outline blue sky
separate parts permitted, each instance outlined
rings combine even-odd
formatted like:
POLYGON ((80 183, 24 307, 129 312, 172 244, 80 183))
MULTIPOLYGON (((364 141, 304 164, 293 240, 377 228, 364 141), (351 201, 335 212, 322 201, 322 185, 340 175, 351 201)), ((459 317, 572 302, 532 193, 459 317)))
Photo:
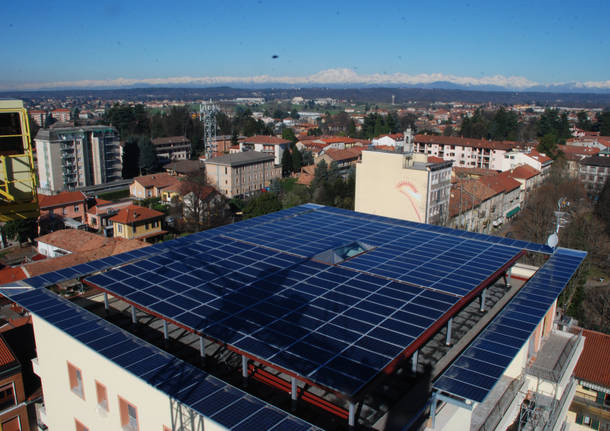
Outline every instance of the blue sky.
POLYGON ((412 1, 311 1, 301 2, 260 0, 244 1, 111 1, 85 2, 81 1, 33 2, 3 2, 0 35, 5 61, 0 63, 0 84, 17 86, 22 83, 71 82, 86 80, 140 79, 178 77, 247 77, 265 75, 273 77, 303 77, 331 69, 348 70, 358 75, 385 74, 435 74, 480 78, 498 75, 523 77, 535 83, 610 81, 610 42, 607 35, 610 2, 604 0, 578 3, 571 1, 412 1))

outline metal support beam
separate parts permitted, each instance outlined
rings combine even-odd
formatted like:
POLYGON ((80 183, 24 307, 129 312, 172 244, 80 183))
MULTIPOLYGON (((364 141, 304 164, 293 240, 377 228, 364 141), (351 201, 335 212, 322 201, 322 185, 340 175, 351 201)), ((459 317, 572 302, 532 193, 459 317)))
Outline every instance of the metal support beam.
POLYGON ((487 288, 486 288, 482 290, 480 298, 480 311, 483 312, 485 311, 485 307, 486 297, 487 288))
POLYGON ((504 276, 505 288, 510 288, 511 286, 510 281, 511 283, 511 278, 512 268, 510 268, 505 272, 504 276))
POLYGON ((447 323, 447 324, 446 345, 449 346, 451 345, 452 325, 453 318, 450 318, 447 323))
POLYGON ((297 381, 295 377, 291 377, 291 398, 293 401, 297 401, 298 391, 297 381))
POLYGON ((411 358, 412 362, 412 371, 414 374, 417 373, 418 361, 418 356, 419 350, 416 350, 413 354, 411 358))
POLYGON ((136 310, 135 306, 132 305, 131 308, 131 319, 133 324, 136 324, 137 322, 136 310))
POLYGON ((108 312, 109 312, 109 304, 108 293, 106 292, 104 292, 104 303, 105 311, 108 312))
POLYGON ((242 377, 245 379, 249 378, 248 377, 248 359, 246 356, 242 355, 242 377))
POLYGON ((205 346, 205 341, 203 336, 200 336, 199 339, 199 346, 201 361, 205 364, 206 357, 205 346))
POLYGON ((434 391, 432 395, 431 402, 430 412, 431 428, 434 429, 435 427, 436 408, 438 391, 434 391))
POLYGON ((355 425, 355 415, 356 411, 355 404, 351 402, 349 402, 349 411, 348 424, 350 428, 353 428, 355 425))

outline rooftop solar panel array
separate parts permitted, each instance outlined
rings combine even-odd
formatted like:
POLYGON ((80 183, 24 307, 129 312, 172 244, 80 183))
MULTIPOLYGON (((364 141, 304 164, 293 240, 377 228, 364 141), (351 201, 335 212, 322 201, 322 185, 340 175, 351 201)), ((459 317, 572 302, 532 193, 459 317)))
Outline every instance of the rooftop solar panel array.
POLYGON ((438 379, 433 388, 477 402, 482 402, 497 382, 567 284, 586 256, 586 252, 559 248, 534 275, 487 327, 438 379))
POLYGON ((496 243, 408 227, 346 212, 308 205, 208 231, 154 247, 158 251, 126 265, 88 278, 88 282, 166 318, 211 338, 227 343, 251 355, 304 378, 348 395, 356 393, 425 332, 459 300, 520 255, 521 249, 496 243), (355 240, 366 243, 372 250, 333 266, 310 260, 310 256, 355 240))
POLYGON ((314 429, 310 424, 262 401, 162 351, 45 289, 31 289, 26 292, 19 292, 8 289, 0 289, 1 292, 23 307, 69 335, 114 363, 130 372, 147 383, 206 417, 227 428, 241 431, 260 430, 309 430, 314 429))

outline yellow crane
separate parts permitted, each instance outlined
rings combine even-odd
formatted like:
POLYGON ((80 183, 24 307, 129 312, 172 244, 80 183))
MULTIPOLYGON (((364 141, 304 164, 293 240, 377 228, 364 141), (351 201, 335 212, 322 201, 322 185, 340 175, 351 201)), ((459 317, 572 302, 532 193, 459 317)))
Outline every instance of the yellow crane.
POLYGON ((7 99, 0 99, 0 222, 5 222, 22 219, 35 218, 39 216, 39 210, 37 194, 37 183, 32 148, 29 124, 27 112, 21 100, 7 99))

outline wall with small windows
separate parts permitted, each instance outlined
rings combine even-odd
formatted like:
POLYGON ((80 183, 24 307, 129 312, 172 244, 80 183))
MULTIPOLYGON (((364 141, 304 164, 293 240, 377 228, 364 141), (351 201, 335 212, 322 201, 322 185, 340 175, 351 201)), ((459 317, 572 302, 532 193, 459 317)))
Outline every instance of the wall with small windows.
MULTIPOLYGON (((73 430, 162 431, 164 426, 171 427, 170 400, 166 394, 154 388, 102 356, 38 317, 33 315, 33 322, 40 373, 47 416, 47 425, 50 430, 73 430)), ((206 431, 213 431, 219 429, 216 424, 206 421, 206 431)))

